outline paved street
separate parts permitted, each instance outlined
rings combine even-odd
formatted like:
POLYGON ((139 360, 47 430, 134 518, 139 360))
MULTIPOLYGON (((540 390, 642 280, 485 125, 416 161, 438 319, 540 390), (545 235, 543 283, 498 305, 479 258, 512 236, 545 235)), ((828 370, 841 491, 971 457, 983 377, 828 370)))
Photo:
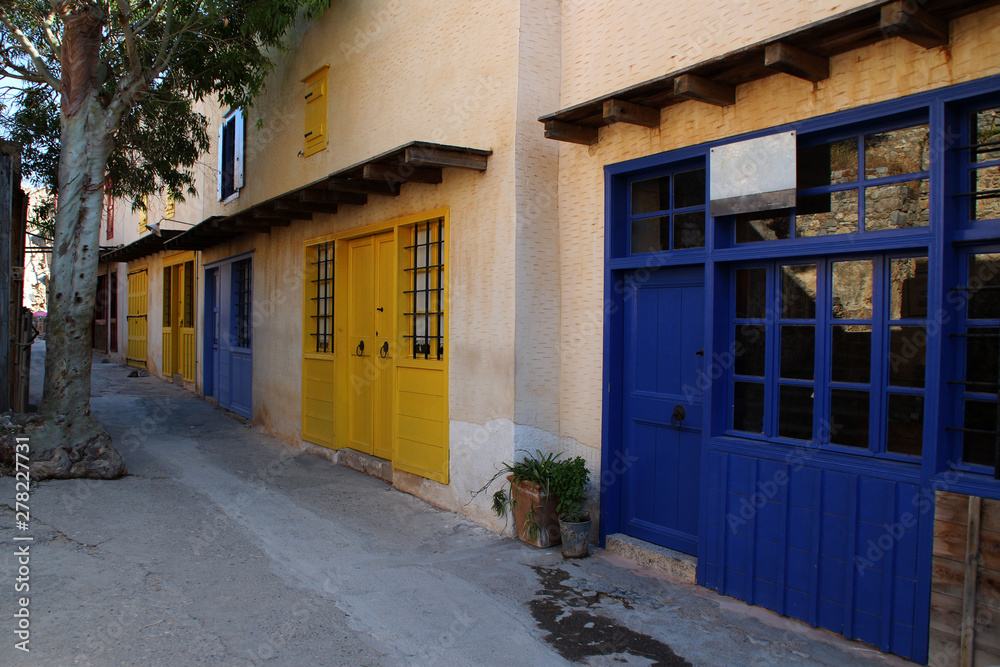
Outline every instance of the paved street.
POLYGON ((12 615, 16 571, 13 479, 0 479, 0 573, 3 605, 0 656, 1 665, 558 665, 573 661, 587 664, 730 665, 858 665, 907 664, 866 647, 629 564, 600 550, 584 561, 565 561, 557 550, 538 550, 492 533, 459 516, 436 509, 377 480, 306 453, 259 432, 214 406, 154 377, 129 378, 125 366, 94 363, 93 407, 118 442, 132 475, 118 481, 55 481, 42 483, 31 493, 30 654, 15 650, 12 615))

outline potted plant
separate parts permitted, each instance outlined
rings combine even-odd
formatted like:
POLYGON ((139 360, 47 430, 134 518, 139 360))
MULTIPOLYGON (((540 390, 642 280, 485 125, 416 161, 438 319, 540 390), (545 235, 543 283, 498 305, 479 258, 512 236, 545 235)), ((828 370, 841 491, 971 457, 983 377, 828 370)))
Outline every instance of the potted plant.
POLYGON ((484 486, 474 493, 474 497, 487 490, 500 477, 506 474, 507 484, 493 494, 492 508, 498 517, 506 518, 509 512, 513 516, 518 537, 524 542, 544 549, 560 543, 560 531, 557 512, 557 500, 551 489, 551 480, 560 454, 544 454, 537 450, 535 455, 527 453, 523 459, 512 463, 503 463, 500 469, 484 486))
POLYGON ((591 529, 591 517, 584 507, 587 499, 586 488, 589 481, 589 470, 584 459, 578 456, 573 458, 556 462, 553 468, 550 480, 550 490, 558 500, 557 508, 563 555, 570 558, 578 558, 587 556, 591 529))

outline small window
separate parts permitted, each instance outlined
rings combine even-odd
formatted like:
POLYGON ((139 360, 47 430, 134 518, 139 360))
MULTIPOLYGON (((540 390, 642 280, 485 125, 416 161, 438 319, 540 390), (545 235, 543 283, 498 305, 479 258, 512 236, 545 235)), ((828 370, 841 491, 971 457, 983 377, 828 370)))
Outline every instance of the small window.
POLYGON ((249 348, 251 344, 252 275, 250 258, 233 262, 232 270, 234 307, 233 312, 233 339, 235 347, 244 348, 249 348))
POLYGON ((965 181, 968 187, 962 189, 961 195, 968 201, 968 220, 972 222, 1000 219, 1000 106, 974 112, 969 115, 969 147, 965 161, 965 181))
POLYGON ((173 195, 168 193, 165 200, 165 207, 164 216, 166 219, 173 220, 176 214, 176 203, 173 195))
POLYGON ((407 248, 410 252, 410 262, 406 270, 410 277, 410 287, 406 292, 411 307, 406 314, 409 321, 409 331, 405 336, 412 344, 411 351, 413 358, 442 360, 444 356, 444 254, 443 219, 416 224, 412 229, 412 243, 407 248))
POLYGON ((327 66, 319 70, 305 79, 305 117, 304 140, 304 156, 309 156, 327 148, 327 66))
POLYGON ((334 312, 334 261, 335 243, 331 241, 315 245, 311 249, 312 287, 311 292, 312 312, 310 316, 313 321, 310 333, 313 339, 313 350, 318 353, 333 353, 334 312))
POLYGON ((240 190, 244 184, 244 117, 241 109, 235 109, 224 117, 219 129, 218 180, 218 199, 225 203, 237 198, 240 190))
POLYGON ((630 225, 629 242, 630 254, 635 254, 701 248, 705 247, 706 203, 706 171, 704 167, 692 168, 688 167, 665 175, 633 181, 630 187, 630 225))
POLYGON ((142 199, 141 208, 139 214, 139 226, 140 234, 145 233, 147 229, 149 217, 148 210, 148 197, 144 196, 142 199))

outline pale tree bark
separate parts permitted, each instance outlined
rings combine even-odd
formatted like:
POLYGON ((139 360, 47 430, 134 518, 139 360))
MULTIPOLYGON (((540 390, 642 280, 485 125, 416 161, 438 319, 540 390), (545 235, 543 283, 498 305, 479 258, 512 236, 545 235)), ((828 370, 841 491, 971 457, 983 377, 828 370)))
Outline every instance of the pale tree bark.
POLYGON ((101 105, 98 71, 102 30, 107 19, 98 3, 54 3, 65 24, 61 52, 61 147, 58 197, 48 319, 44 399, 42 411, 45 421, 35 441, 45 449, 34 456, 33 476, 37 478, 56 477, 82 477, 117 478, 128 472, 105 430, 91 413, 90 388, 92 354, 90 334, 94 313, 99 255, 99 237, 104 191, 104 177, 118 120, 101 105))

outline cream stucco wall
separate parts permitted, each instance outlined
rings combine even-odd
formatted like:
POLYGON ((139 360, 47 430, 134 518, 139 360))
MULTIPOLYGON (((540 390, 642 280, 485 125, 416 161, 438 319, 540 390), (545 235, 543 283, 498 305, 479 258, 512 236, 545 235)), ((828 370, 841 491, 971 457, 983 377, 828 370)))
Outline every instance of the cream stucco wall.
MULTIPOLYGON (((950 46, 926 50, 897 37, 831 58, 831 78, 814 84, 781 73, 737 88, 737 104, 726 108, 690 101, 662 110, 660 128, 647 129, 620 123, 601 129, 598 145, 560 144, 559 193, 561 274, 561 434, 598 450, 601 446, 604 232, 604 166, 614 163, 911 94, 1000 73, 1000 8, 993 8, 952 21, 950 46)), ((570 94, 575 102, 605 95, 624 84, 611 80, 600 59, 593 59, 593 70, 583 67, 579 58, 565 57, 563 79, 564 107, 570 94)), ((622 63, 629 63, 633 53, 649 53, 654 44, 640 41, 645 29, 629 32, 622 63)), ((754 41, 789 27, 781 20, 761 34, 757 25, 754 41)), ((674 21, 662 24, 683 32, 693 19, 686 18, 683 26, 674 21)), ((669 72, 665 68, 654 72, 645 70, 644 78, 669 72)), ((793 15, 798 4, 781 3, 793 15)), ((611 3, 627 15, 626 3, 611 3)), ((753 17, 764 25, 766 14, 753 17)), ((741 38, 733 48, 746 42, 741 38)))

